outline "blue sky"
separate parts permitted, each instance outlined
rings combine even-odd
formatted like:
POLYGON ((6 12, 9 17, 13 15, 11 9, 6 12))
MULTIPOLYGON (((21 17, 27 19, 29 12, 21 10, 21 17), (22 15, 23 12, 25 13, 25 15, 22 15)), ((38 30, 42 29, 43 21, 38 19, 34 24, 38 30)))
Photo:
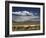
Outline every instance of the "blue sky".
POLYGON ((12 7, 12 12, 24 11, 32 12, 34 16, 35 14, 36 12, 39 17, 40 13, 40 8, 36 8, 28 7, 12 7))

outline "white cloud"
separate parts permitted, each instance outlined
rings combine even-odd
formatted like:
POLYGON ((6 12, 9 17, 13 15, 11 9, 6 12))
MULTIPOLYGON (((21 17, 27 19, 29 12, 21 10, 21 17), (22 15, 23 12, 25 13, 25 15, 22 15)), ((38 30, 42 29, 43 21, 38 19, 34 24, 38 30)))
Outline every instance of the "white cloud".
MULTIPOLYGON (((39 21, 39 19, 40 21, 39 16, 34 16, 32 12, 24 11, 19 11, 17 12, 12 12, 14 13, 12 14, 24 15, 31 15, 29 16, 15 16, 13 15, 12 20, 13 18, 13 21, 19 22, 30 21, 39 21)), ((36 14, 37 14, 37 13, 36 12, 36 14)))
POLYGON ((29 14, 29 12, 27 11, 22 11, 22 13, 24 13, 27 14, 25 13, 29 14))
POLYGON ((21 11, 17 12, 13 12, 12 14, 21 14, 21 11))
POLYGON ((33 16, 33 13, 32 12, 24 11, 19 11, 17 12, 13 12, 13 14, 24 15, 29 15, 33 16))

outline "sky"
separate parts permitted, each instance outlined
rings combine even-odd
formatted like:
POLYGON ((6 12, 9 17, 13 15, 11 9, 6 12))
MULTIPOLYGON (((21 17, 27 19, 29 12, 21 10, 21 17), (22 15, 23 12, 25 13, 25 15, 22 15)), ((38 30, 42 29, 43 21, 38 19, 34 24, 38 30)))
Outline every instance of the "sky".
POLYGON ((28 7, 12 7, 12 20, 18 22, 30 21, 40 21, 40 8, 36 8, 28 7), (29 16, 22 16, 24 15, 31 15, 29 16), (23 15, 21 16, 15 16, 17 15, 23 15))
POLYGON ((30 13, 33 13, 34 17, 37 12, 38 17, 40 14, 40 8, 36 8, 28 7, 12 7, 12 12, 15 12, 13 13, 18 12, 16 13, 22 12, 21 16, 23 13, 24 15, 23 11, 26 11, 30 13))

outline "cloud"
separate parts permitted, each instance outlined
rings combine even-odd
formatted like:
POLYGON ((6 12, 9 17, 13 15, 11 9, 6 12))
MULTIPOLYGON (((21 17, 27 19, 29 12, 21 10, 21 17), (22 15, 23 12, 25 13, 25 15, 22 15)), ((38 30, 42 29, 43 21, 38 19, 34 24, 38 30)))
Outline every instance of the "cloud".
POLYGON ((12 14, 21 14, 21 11, 17 12, 13 12, 12 14))
POLYGON ((31 12, 25 11, 17 11, 19 12, 14 12, 11 14, 21 15, 22 15, 22 16, 18 16, 12 15, 12 20, 18 22, 30 21, 40 21, 40 17, 39 16, 34 16, 37 15, 37 13, 35 13, 35 15, 31 12), (23 16, 24 15, 31 15, 29 16, 23 16))
POLYGON ((33 16, 33 13, 32 12, 24 11, 17 11, 19 12, 14 12, 11 14, 22 15, 29 15, 33 16))

